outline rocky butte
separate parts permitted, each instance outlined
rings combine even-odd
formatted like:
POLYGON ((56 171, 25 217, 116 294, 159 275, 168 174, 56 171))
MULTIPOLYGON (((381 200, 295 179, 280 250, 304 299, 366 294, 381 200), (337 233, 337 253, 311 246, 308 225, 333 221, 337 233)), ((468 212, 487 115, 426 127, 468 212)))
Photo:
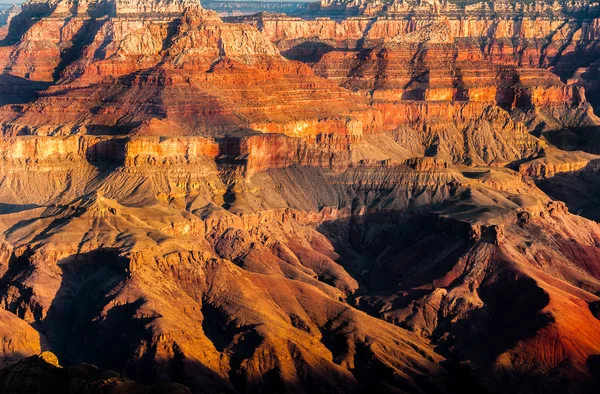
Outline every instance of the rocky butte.
POLYGON ((597 393, 600 387, 600 197, 599 74, 600 3, 585 1, 322 1, 289 15, 265 13, 223 19, 194 0, 29 0, 6 16, 0 50, 0 370, 1 393, 574 393, 597 393))

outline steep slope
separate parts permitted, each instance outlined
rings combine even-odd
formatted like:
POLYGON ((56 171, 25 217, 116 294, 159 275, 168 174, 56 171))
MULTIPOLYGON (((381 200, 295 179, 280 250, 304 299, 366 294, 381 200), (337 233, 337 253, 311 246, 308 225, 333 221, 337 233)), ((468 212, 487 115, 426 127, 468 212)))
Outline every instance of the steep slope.
POLYGON ((312 66, 316 73, 377 102, 417 101, 446 108, 456 101, 497 105, 509 111, 514 120, 523 121, 532 133, 563 149, 582 149, 596 154, 598 118, 592 112, 591 105, 596 105, 594 63, 599 57, 596 40, 598 4, 552 4, 548 2, 479 2, 469 5, 441 1, 425 2, 400 1, 386 2, 322 2, 319 13, 337 12, 341 9, 358 11, 362 16, 340 19, 321 17, 308 20, 283 15, 263 14, 231 19, 255 25, 290 59, 300 60, 312 66), (581 86, 588 89, 591 106, 581 86))
POLYGON ((5 38, 8 32, 11 20, 17 15, 21 12, 21 7, 15 4, 1 10, 0 11, 0 40, 5 38))

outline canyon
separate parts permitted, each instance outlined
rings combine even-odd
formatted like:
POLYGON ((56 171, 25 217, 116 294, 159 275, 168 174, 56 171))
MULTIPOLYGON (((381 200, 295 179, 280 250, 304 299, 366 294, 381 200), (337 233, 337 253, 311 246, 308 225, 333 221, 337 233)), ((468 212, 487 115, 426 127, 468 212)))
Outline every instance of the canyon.
POLYGON ((240 4, 238 11, 257 6, 259 13, 238 16, 235 6, 223 17, 194 0, 30 0, 1 17, 0 40, 0 393, 459 393, 595 393, 600 387, 600 214, 598 207, 600 163, 599 73, 600 4, 592 1, 503 1, 339 0, 305 5, 240 4))

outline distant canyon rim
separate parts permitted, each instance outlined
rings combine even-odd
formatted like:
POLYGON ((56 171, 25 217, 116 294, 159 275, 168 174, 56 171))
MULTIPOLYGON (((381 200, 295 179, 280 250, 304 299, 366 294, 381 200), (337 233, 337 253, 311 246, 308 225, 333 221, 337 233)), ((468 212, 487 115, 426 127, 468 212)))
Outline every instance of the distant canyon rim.
POLYGON ((13 393, 578 393, 600 393, 600 31, 600 1, 323 0, 319 3, 174 0, 28 0, 0 11, 0 393, 13 393))

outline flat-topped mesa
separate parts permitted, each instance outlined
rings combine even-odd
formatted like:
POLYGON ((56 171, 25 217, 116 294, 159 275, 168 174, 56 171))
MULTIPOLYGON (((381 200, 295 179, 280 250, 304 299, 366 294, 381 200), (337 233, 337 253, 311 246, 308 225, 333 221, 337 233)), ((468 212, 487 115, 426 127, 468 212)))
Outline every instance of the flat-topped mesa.
POLYGON ((512 17, 525 15, 531 17, 558 15, 567 13, 572 14, 580 14, 589 16, 600 12, 600 2, 572 1, 541 1, 523 2, 508 0, 470 2, 470 4, 446 0, 321 0, 317 13, 328 14, 344 11, 347 13, 352 11, 359 15, 405 15, 424 14, 475 16, 492 16, 507 15, 512 17))
POLYGON ((199 0, 28 0, 23 6, 23 11, 33 15, 51 15, 55 17, 70 15, 98 17, 103 16, 119 17, 136 16, 153 17, 151 16, 170 17, 180 16, 186 9, 192 7, 201 8, 199 0))
POLYGON ((0 162, 3 169, 9 172, 26 165, 30 168, 45 168, 49 166, 63 167, 71 165, 80 165, 84 161, 93 162, 112 162, 126 167, 178 165, 183 166, 200 163, 209 159, 214 159, 219 153, 219 144, 209 139, 201 137, 187 137, 163 138, 150 136, 138 137, 121 137, 78 135, 63 137, 31 136, 6 138, 0 139, 0 162))
POLYGON ((598 35, 597 19, 600 15, 600 11, 574 15, 567 13, 545 14, 538 16, 525 14, 521 12, 484 14, 480 13, 439 14, 408 12, 404 15, 396 14, 387 15, 350 17, 341 20, 325 17, 310 19, 280 14, 262 13, 234 18, 235 21, 253 24, 267 35, 274 42, 304 39, 334 40, 330 45, 354 48, 359 44, 363 47, 372 47, 384 40, 412 33, 430 25, 446 24, 449 34, 448 38, 451 42, 461 38, 484 40, 485 46, 477 48, 484 52, 488 52, 496 50, 490 44, 490 40, 509 39, 544 40, 565 42, 570 40, 593 39, 598 35))
POLYGON ((250 1, 228 0, 205 0, 202 2, 204 9, 214 10, 222 17, 231 17, 255 14, 261 12, 266 12, 292 14, 301 14, 306 12, 310 7, 314 7, 317 3, 310 3, 298 1, 280 1, 276 2, 272 1, 250 1))
POLYGON ((346 169, 351 163, 351 143, 357 141, 355 136, 321 135, 312 141, 289 137, 281 134, 271 133, 256 133, 251 135, 214 139, 197 136, 189 137, 173 137, 141 136, 122 137, 79 135, 48 137, 50 136, 19 136, 0 139, 0 175, 28 168, 38 171, 47 171, 84 166, 85 161, 96 164, 110 162, 130 171, 137 169, 167 167, 171 171, 182 172, 211 170, 217 163, 220 168, 233 171, 248 177, 258 172, 274 168, 280 168, 298 165, 331 169, 346 169))

